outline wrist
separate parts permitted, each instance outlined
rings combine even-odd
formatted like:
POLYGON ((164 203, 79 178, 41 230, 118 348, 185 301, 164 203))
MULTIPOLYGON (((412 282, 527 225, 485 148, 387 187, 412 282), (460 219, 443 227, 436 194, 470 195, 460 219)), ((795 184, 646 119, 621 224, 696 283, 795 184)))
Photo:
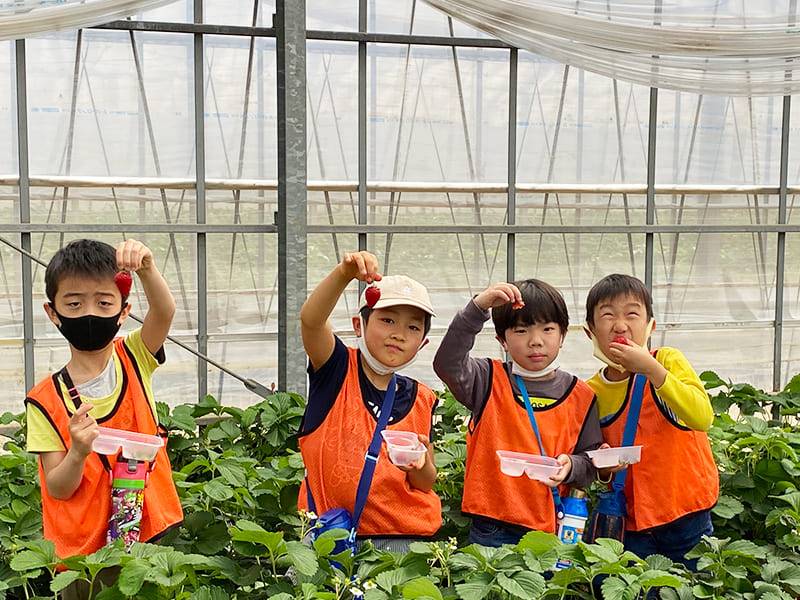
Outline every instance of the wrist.
POLYGON ((91 448, 86 449, 80 448, 75 445, 70 447, 67 453, 67 457, 72 461, 77 464, 81 464, 85 461, 88 456, 92 451, 91 448))

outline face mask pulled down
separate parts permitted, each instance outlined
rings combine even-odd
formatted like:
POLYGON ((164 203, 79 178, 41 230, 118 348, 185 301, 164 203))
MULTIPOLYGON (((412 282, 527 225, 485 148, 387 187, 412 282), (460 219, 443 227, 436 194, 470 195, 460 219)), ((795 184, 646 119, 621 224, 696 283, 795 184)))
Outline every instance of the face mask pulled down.
MULTIPOLYGON (((365 340, 366 328, 363 318, 359 316, 360 324, 361 334, 357 339, 357 346, 370 368, 379 375, 388 375, 405 369, 414 363, 417 357, 417 353, 407 362, 397 366, 393 367, 384 364, 371 354, 368 348, 365 340)), ((428 342, 425 338, 417 350, 417 352, 428 342)))
POLYGON ((66 317, 56 312, 61 324, 58 329, 68 342, 76 349, 80 351, 96 351, 106 347, 113 340, 120 328, 119 319, 123 311, 122 310, 114 316, 104 317, 89 314, 79 317, 66 317))
MULTIPOLYGON (((584 324, 584 329, 590 337, 593 344, 593 356, 612 368, 623 374, 626 370, 623 366, 615 362, 611 359, 603 352, 597 339, 590 329, 588 323, 584 324)), ((649 338, 655 325, 655 319, 651 318, 645 331, 644 342, 641 347, 646 349, 649 338)), ((633 340, 629 340, 630 345, 634 344, 633 340)))

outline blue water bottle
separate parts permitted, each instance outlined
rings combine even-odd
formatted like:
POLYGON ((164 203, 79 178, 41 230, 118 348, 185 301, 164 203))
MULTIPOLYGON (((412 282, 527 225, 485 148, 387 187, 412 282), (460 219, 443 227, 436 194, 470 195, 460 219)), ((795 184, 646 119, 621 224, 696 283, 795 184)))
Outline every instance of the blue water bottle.
MULTIPOLYGON (((576 544, 582 540, 584 530, 589 514, 588 501, 585 493, 581 490, 573 489, 568 497, 563 500, 562 507, 563 512, 559 516, 557 524, 557 535, 560 541, 565 544, 576 544)), ((571 567, 571 561, 564 559, 559 559, 556 565, 557 570, 571 567)))

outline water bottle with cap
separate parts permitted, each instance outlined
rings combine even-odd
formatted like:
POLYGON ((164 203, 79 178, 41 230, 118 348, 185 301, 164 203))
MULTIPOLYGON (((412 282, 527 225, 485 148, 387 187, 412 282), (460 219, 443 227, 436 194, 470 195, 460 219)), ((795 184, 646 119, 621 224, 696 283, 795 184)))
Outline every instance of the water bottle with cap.
MULTIPOLYGON (((585 525, 589 515, 588 502, 585 492, 577 489, 573 489, 568 497, 563 500, 562 505, 562 512, 560 512, 557 524, 557 535, 560 541, 565 544, 576 544, 581 541, 583 536, 585 525)), ((556 565, 556 569, 563 569, 571 566, 571 561, 564 559, 559 559, 556 565)))

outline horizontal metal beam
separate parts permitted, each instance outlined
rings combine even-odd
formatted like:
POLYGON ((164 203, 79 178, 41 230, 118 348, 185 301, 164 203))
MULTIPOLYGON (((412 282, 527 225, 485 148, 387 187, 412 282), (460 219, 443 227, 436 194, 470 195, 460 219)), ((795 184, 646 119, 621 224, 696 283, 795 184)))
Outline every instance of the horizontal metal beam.
POLYGON ((316 225, 308 224, 308 232, 313 234, 326 233, 355 234, 359 233, 374 234, 472 234, 476 235, 485 234, 604 234, 691 233, 714 234, 737 233, 775 233, 780 232, 795 233, 800 232, 800 224, 733 224, 717 225, 713 224, 613 225, 494 225, 487 224, 477 225, 390 225, 383 224, 371 225, 316 225))
MULTIPOLYGON (((412 45, 511 49, 510 45, 493 38, 460 37, 400 34, 348 31, 308 30, 305 35, 307 40, 354 42, 412 45)), ((276 38, 276 33, 274 28, 227 25, 201 24, 170 22, 158 22, 135 20, 119 20, 92 27, 94 29, 134 31, 161 33, 196 34, 276 38)))
POLYGON ((202 233, 215 234, 233 233, 246 234, 268 234, 277 232, 277 226, 269 224, 201 224, 190 223, 186 224, 148 223, 65 223, 0 223, 0 233, 52 233, 56 232, 71 233, 165 233, 188 234, 202 233))
MULTIPOLYGON (((195 189, 195 180, 191 178, 167 177, 72 176, 40 175, 29 178, 31 187, 107 188, 166 189, 184 190, 195 189)), ((508 184, 503 182, 451 182, 385 181, 367 181, 367 191, 379 193, 459 193, 508 194, 508 184)), ((529 183, 516 183, 515 189, 518 194, 540 193, 545 194, 615 194, 646 195, 647 184, 610 183, 606 184, 558 183, 529 183)), ((779 186, 756 185, 657 184, 654 189, 657 195, 779 195, 779 186)), ((244 190, 277 191, 277 179, 263 179, 208 178, 205 182, 207 190, 244 190)), ((358 192, 358 182, 354 180, 310 180, 307 184, 307 191, 358 192)), ((12 174, 0 174, 0 186, 18 186, 19 176, 12 174)), ((800 194, 800 183, 786 187, 789 195, 800 194)))

